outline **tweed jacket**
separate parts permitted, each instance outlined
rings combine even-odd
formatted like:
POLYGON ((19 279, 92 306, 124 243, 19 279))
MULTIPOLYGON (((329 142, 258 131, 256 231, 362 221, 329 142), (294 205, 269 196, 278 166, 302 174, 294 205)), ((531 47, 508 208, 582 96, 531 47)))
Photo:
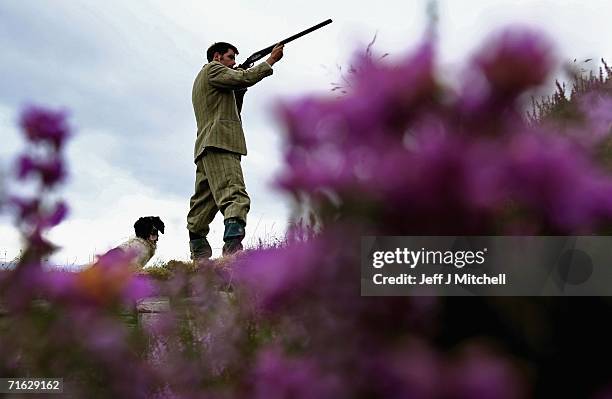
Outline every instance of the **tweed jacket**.
POLYGON ((225 66, 216 60, 204 65, 195 80, 192 93, 192 99, 197 125, 197 136, 194 151, 194 162, 199 158, 207 147, 214 147, 223 149, 243 155, 247 154, 246 144, 241 122, 235 99, 234 90, 251 86, 273 73, 271 66, 265 62, 247 70, 235 70, 225 66))

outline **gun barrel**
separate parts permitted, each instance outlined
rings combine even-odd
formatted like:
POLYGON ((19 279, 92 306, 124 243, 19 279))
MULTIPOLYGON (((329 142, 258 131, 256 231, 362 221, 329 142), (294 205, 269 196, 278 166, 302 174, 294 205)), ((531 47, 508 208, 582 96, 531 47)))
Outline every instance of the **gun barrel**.
MULTIPOLYGON (((237 67, 242 69, 250 67, 252 64, 272 52, 272 50, 276 44, 274 44, 253 54, 247 58, 244 63, 237 67)), ((285 44, 314 31, 328 24, 332 23, 332 18, 322 22, 307 29, 289 37, 279 42, 278 44, 285 44)))
POLYGON ((332 19, 329 19, 309 28, 292 36, 281 41, 280 44, 285 44, 290 42, 302 36, 303 36, 331 23, 332 23, 332 19))

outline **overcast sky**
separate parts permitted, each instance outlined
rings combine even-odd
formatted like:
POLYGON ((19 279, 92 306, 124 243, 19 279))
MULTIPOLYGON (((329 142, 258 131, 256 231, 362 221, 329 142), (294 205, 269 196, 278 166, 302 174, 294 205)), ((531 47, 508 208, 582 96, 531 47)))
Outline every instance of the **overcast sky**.
MULTIPOLYGON (((363 49, 378 31, 375 50, 402 56, 421 38, 426 22, 426 0, 365 2, 344 1, 233 1, 229 9, 220 2, 151 0, 116 1, 56 0, 4 0, 0 2, 0 125, 2 137, 0 148, 0 176, 9 173, 12 160, 23 144, 15 126, 18 112, 26 102, 70 109, 75 135, 68 148, 71 177, 62 191, 72 207, 69 219, 53 231, 53 240, 63 248, 54 258, 59 263, 80 264, 122 242, 133 233, 133 223, 139 216, 158 215, 166 222, 166 234, 161 236, 155 261, 188 258, 188 240, 185 223, 195 172, 192 155, 196 129, 191 102, 192 81, 205 61, 205 50, 213 41, 228 41, 239 47, 238 63, 251 53, 330 17, 334 23, 285 47, 285 58, 274 66, 275 74, 248 91, 242 115, 250 154, 243 159, 243 168, 252 205, 247 228, 247 244, 283 238, 291 208, 286 198, 272 189, 268 184, 281 167, 282 128, 275 121, 272 111, 274 103, 312 92, 330 95, 331 83, 339 80, 338 65, 346 66, 355 50, 363 49)), ((438 1, 440 58, 446 71, 456 70, 490 30, 518 22, 540 27, 557 42, 559 59, 611 58, 612 50, 611 2, 607 1, 465 0, 438 1)), ((18 255, 20 243, 10 218, 3 215, 0 219, 0 261, 18 255)), ((218 214, 209 237, 216 257, 222 245, 222 217, 218 214)))

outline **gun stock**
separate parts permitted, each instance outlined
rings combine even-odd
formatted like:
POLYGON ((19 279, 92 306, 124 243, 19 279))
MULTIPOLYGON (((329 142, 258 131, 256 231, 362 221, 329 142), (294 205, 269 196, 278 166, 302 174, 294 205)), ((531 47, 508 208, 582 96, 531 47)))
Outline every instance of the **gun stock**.
POLYGON ((255 62, 266 56, 272 52, 272 50, 276 44, 285 44, 297 39, 322 27, 331 23, 333 21, 330 19, 327 20, 298 33, 270 46, 256 52, 251 55, 241 64, 236 68, 247 69, 252 67, 255 62))

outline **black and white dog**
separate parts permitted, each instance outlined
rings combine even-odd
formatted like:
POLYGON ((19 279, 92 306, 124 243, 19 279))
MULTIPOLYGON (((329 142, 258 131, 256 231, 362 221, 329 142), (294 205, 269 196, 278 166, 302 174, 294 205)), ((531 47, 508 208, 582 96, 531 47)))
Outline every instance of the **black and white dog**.
POLYGON ((164 222, 157 216, 146 216, 138 219, 134 224, 135 236, 117 247, 122 250, 130 252, 134 254, 134 262, 139 268, 143 268, 146 264, 155 254, 159 232, 164 233, 164 222))

